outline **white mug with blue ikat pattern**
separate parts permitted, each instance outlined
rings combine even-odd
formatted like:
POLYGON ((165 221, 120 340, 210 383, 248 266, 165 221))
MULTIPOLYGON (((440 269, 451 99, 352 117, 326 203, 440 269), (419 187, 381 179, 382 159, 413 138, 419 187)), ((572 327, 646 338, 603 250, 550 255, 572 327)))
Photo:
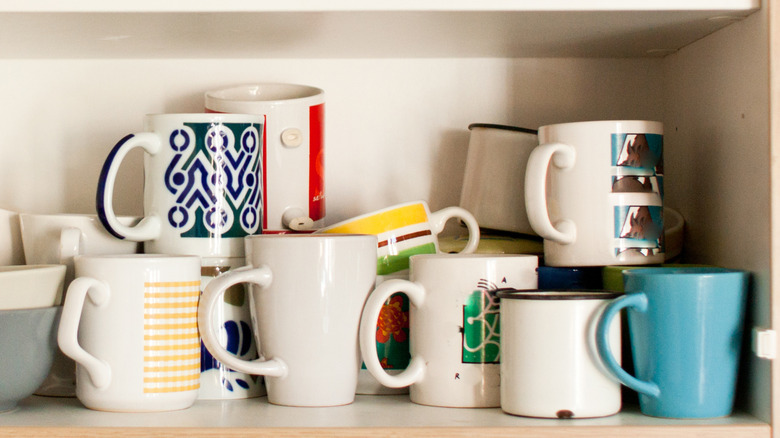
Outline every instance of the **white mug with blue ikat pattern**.
POLYGON ((108 155, 100 175, 97 193, 97 210, 99 218, 107 230, 117 238, 143 242, 145 253, 187 254, 205 257, 240 257, 244 256, 243 237, 261 232, 262 216, 262 139, 263 125, 261 116, 233 114, 166 114, 148 115, 145 119, 145 132, 131 134, 121 139, 108 155), (130 227, 123 225, 115 216, 112 200, 117 173, 124 158, 135 148, 144 149, 144 217, 138 225, 130 227))

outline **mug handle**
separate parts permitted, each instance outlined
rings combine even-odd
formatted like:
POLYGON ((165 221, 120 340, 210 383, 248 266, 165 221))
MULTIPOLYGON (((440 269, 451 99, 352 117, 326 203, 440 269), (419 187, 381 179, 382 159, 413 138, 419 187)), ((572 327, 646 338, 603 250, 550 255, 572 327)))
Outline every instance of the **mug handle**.
POLYGON ((475 217, 468 211, 460 207, 453 206, 439 210, 430 214, 429 219, 429 223, 431 224, 432 232, 436 235, 440 234, 443 230, 448 220, 454 218, 460 218, 465 224, 469 233, 468 241, 465 247, 460 253, 467 254, 474 253, 478 248, 480 237, 480 232, 478 223, 475 217))
POLYGON ((80 254, 81 230, 75 227, 67 227, 62 229, 61 230, 60 235, 59 258, 59 264, 65 264, 72 263, 73 257, 80 254))
POLYGON ((99 389, 107 388, 111 381, 111 369, 109 364, 87 352, 78 344, 78 330, 85 300, 89 297, 93 304, 99 308, 105 306, 110 298, 110 289, 107 284, 96 279, 87 277, 82 277, 74 280, 69 286, 64 303, 58 331, 58 343, 61 350, 64 354, 80 364, 85 368, 94 386, 99 389))
POLYGON ((537 234, 546 239, 562 244, 572 244, 576 239, 576 225, 570 220, 564 219, 553 225, 549 217, 546 198, 546 189, 547 171, 550 164, 564 170, 569 169, 575 165, 576 151, 572 146, 561 143, 549 143, 538 146, 532 150, 526 167, 525 184, 525 195, 526 209, 530 225, 537 234))
POLYGON ((266 266, 257 267, 245 266, 244 267, 229 271, 211 280, 206 286, 200 299, 198 311, 198 325, 203 343, 211 355, 227 367, 234 370, 254 375, 261 375, 273 377, 283 377, 287 375, 288 367, 282 360, 277 358, 266 360, 260 358, 249 361, 241 359, 228 352, 220 343, 216 328, 211 317, 214 313, 218 303, 222 302, 224 293, 232 286, 242 283, 252 283, 262 288, 272 284, 272 271, 266 266))
POLYGON ((425 360, 412 352, 411 360, 407 368, 400 373, 395 375, 388 374, 382 367, 379 361, 376 343, 377 322, 382 308, 386 301, 393 295, 399 292, 406 294, 413 305, 419 307, 423 304, 425 296, 424 287, 419 283, 397 279, 391 279, 380 284, 370 295, 366 303, 362 314, 359 332, 360 349, 363 361, 367 369, 382 385, 392 388, 406 387, 422 379, 425 371, 425 360))
POLYGON ((144 217, 138 224, 132 227, 125 226, 118 220, 113 208, 113 194, 117 173, 122 161, 131 150, 138 147, 143 148, 146 153, 153 155, 159 152, 161 148, 161 143, 157 135, 150 133, 138 133, 126 136, 116 144, 109 154, 104 164, 99 177, 96 200, 97 211, 99 219, 107 231, 116 238, 140 242, 158 238, 161 230, 161 223, 159 218, 155 216, 144 217))
POLYGON ((608 305, 599 319, 596 330, 596 335, 597 351, 607 370, 617 378, 622 383, 628 387, 640 393, 653 397, 658 397, 660 394, 660 388, 654 382, 644 381, 640 380, 623 370, 614 357, 609 344, 609 328, 613 319, 618 315, 621 309, 631 307, 640 312, 646 312, 648 305, 647 297, 643 292, 628 294, 614 300, 608 305))

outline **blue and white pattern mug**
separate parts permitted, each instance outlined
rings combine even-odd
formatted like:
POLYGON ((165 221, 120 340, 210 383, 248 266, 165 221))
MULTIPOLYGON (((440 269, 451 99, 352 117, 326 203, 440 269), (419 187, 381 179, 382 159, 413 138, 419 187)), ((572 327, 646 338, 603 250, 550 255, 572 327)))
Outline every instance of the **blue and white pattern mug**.
POLYGON ((100 175, 96 199, 98 216, 107 230, 118 238, 144 242, 144 251, 150 253, 198 255, 204 257, 244 257, 243 237, 261 233, 262 215, 262 139, 263 125, 261 116, 233 114, 195 114, 159 114, 145 116, 145 132, 128 135, 117 143, 107 157, 100 175), (144 149, 144 217, 137 226, 128 227, 119 222, 113 210, 112 198, 118 170, 124 158, 136 147, 144 149))
POLYGON ((648 416, 672 418, 709 418, 726 416, 731 413, 734 401, 744 319, 749 274, 743 271, 712 267, 682 267, 678 268, 650 268, 623 271, 626 294, 610 303, 599 320, 596 335, 598 353, 609 371, 625 385, 638 392, 641 412, 648 416), (611 321, 624 308, 628 308, 628 323, 636 377, 629 374, 618 365, 607 343, 607 330, 611 321))

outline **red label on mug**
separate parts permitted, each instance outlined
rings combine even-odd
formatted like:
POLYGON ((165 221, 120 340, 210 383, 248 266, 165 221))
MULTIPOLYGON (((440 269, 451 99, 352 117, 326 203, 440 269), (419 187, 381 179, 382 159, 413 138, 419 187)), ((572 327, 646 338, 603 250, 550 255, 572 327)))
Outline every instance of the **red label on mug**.
POLYGON ((311 106, 309 110, 310 130, 309 173, 309 217, 314 221, 321 219, 325 216, 324 172, 324 157, 323 153, 324 127, 324 103, 319 105, 311 106))

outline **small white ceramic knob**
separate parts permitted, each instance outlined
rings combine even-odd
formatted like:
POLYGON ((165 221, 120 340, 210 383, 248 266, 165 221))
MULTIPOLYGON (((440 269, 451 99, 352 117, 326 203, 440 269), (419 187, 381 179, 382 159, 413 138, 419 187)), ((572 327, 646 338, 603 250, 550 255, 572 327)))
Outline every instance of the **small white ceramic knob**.
POLYGON ((314 222, 302 209, 296 207, 292 207, 285 210, 283 214, 282 221, 285 226, 292 230, 299 231, 312 229, 314 222))
POLYGON ((281 140, 283 145, 287 147, 297 147, 301 145, 303 141, 303 135, 300 129, 294 128, 288 128, 281 133, 281 140))

